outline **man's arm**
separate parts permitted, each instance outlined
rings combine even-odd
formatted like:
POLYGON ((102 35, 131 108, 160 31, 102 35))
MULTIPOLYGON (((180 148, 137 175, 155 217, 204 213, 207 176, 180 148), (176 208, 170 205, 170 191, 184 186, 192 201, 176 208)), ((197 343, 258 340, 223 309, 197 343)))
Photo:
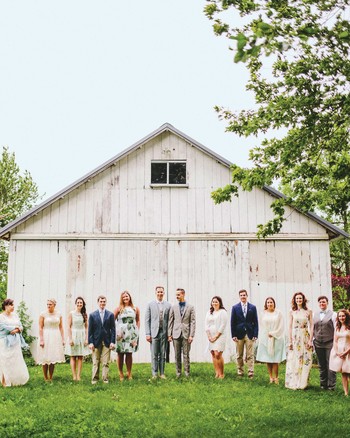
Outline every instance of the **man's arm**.
POLYGON ((147 307, 145 315, 145 326, 146 340, 149 342, 151 342, 151 313, 150 304, 148 304, 147 307))

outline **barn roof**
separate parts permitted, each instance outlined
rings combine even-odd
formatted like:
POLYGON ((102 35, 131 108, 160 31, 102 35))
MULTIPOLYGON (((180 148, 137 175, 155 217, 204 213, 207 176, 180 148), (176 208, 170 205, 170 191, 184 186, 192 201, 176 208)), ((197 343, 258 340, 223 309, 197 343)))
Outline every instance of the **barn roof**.
MULTIPOLYGON (((99 166, 87 174, 83 176, 57 193, 8 224, 0 230, 0 238, 8 238, 10 233, 13 229, 40 212, 58 200, 63 198, 81 185, 89 181, 97 175, 102 172, 146 143, 158 136, 166 132, 170 132, 178 136, 224 165, 230 167, 233 163, 203 145, 182 132, 169 123, 165 123, 157 129, 141 139, 126 149, 99 166)), ((327 229, 331 239, 342 237, 350 238, 349 234, 313 213, 309 212, 304 214, 327 229)), ((275 189, 269 186, 264 186, 263 189, 274 197, 278 198, 285 197, 282 193, 275 189)))

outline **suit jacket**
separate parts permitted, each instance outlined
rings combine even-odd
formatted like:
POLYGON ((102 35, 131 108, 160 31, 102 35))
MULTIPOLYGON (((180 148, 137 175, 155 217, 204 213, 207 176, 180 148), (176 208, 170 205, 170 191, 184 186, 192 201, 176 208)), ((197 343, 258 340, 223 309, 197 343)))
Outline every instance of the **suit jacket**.
POLYGON ((247 313, 245 318, 244 316, 241 303, 240 302, 232 307, 231 316, 231 332, 232 338, 236 337, 239 339, 243 339, 247 335, 249 339, 256 338, 258 337, 258 319, 256 307, 252 304, 248 302, 247 305, 247 313))
MULTIPOLYGON (((145 328, 146 336, 150 336, 154 338, 158 335, 159 329, 159 307, 157 301, 151 301, 147 306, 145 317, 145 328)), ((166 301, 163 301, 164 310, 163 315, 163 329, 167 337, 167 333, 169 314, 171 307, 170 303, 166 301)))
POLYGON ((100 316, 100 310, 96 310, 89 315, 88 330, 88 340, 89 344, 93 344, 96 349, 104 342, 105 346, 109 348, 111 343, 115 344, 116 335, 115 326, 114 314, 106 309, 104 311, 104 316, 103 325, 100 316))
POLYGON ((179 303, 173 305, 170 311, 169 317, 168 330, 168 336, 172 336, 174 340, 175 339, 179 339, 182 335, 184 339, 193 338, 195 334, 196 320, 194 306, 186 303, 184 307, 183 315, 181 316, 179 303))

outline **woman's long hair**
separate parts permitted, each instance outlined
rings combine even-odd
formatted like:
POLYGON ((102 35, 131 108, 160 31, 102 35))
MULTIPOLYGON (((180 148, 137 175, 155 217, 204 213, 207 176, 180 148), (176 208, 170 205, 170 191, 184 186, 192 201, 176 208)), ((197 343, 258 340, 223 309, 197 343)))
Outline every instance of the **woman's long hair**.
POLYGON ((119 305, 120 311, 124 310, 125 306, 123 300, 123 295, 126 294, 129 296, 129 306, 135 310, 135 307, 132 301, 132 298, 129 292, 127 291, 123 291, 120 296, 120 301, 119 305))
POLYGON ((345 325, 346 329, 350 330, 350 314, 348 310, 344 309, 340 309, 337 313, 336 324, 336 329, 339 331, 342 325, 339 319, 339 315, 341 312, 345 314, 345 325))
POLYGON ((292 309, 293 311, 298 310, 298 306, 296 302, 296 296, 301 295, 303 299, 302 307, 304 310, 308 310, 307 303, 308 301, 305 296, 302 292, 298 292, 294 293, 291 303, 292 309))
POLYGON ((75 301, 75 305, 79 299, 80 300, 83 302, 83 305, 81 309, 81 315, 82 313, 84 323, 86 322, 87 318, 86 304, 84 299, 80 296, 78 296, 75 301))
MULTIPOLYGON (((221 297, 219 296, 215 296, 211 299, 211 303, 212 303, 213 300, 216 299, 219 301, 219 305, 220 305, 219 309, 223 309, 226 310, 224 306, 223 307, 223 302, 221 297)), ((210 314, 212 314, 214 310, 214 308, 211 304, 210 309, 210 314)))

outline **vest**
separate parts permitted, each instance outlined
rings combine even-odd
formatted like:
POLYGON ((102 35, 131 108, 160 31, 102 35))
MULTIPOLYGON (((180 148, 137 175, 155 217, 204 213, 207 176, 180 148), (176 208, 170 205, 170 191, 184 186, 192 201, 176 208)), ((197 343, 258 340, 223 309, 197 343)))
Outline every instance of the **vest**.
POLYGON ((322 348, 331 348, 333 344, 334 332, 334 328, 332 319, 333 313, 331 310, 327 310, 322 321, 321 322, 319 312, 316 312, 314 316, 314 343, 315 347, 322 348))

